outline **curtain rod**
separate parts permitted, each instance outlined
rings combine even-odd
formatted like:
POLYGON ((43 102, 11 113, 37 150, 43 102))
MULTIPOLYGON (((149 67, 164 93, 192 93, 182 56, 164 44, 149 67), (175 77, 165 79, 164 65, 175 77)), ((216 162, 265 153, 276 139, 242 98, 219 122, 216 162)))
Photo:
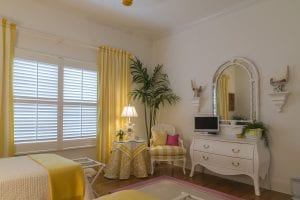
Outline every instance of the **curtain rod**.
POLYGON ((86 61, 78 59, 77 59, 70 57, 58 55, 44 52, 30 49, 21 47, 14 47, 18 50, 21 50, 34 53, 41 55, 58 59, 60 58, 66 60, 73 61, 81 63, 86 64, 97 66, 97 65, 96 61, 94 64, 94 62, 86 61))
POLYGON ((79 47, 87 48, 98 51, 100 49, 98 48, 107 47, 109 51, 122 51, 127 52, 131 54, 131 53, 124 49, 120 48, 120 49, 105 45, 97 46, 90 45, 85 43, 81 41, 68 39, 62 36, 50 33, 48 33, 33 29, 21 26, 16 26, 16 29, 23 31, 31 32, 39 34, 39 37, 49 40, 53 40, 59 43, 63 43, 79 47))
POLYGON ((16 28, 17 30, 30 32, 32 33, 36 33, 40 35, 38 36, 44 39, 53 40, 58 42, 63 43, 80 47, 87 48, 91 49, 96 50, 98 51, 99 47, 88 44, 85 43, 81 41, 68 39, 62 36, 51 33, 48 33, 41 31, 30 28, 29 28, 22 26, 18 26, 17 24, 16 28))
MULTIPOLYGON (((87 48, 93 49, 98 51, 99 47, 87 44, 83 42, 75 40, 71 40, 59 35, 51 33, 43 32, 44 31, 37 30, 30 28, 24 26, 16 25, 16 29, 18 30, 25 31, 33 33, 35 33, 39 34, 40 37, 44 39, 53 40, 58 42, 63 43, 64 41, 71 44, 72 45, 76 44, 75 46, 87 48)), ((7 20, 7 25, 13 24, 17 24, 16 22, 11 20, 7 20)), ((0 20, 0 25, 2 25, 2 21, 0 20)), ((0 19, 4 17, 2 17, 0 16, 0 19)))
MULTIPOLYGON (((23 26, 16 25, 16 29, 18 30, 36 33, 40 35, 38 36, 44 39, 53 40, 59 43, 63 43, 79 47, 87 48, 98 51, 100 47, 105 46, 110 48, 108 49, 112 51, 116 50, 120 50, 127 51, 124 49, 120 49, 108 46, 107 45, 95 46, 85 43, 81 41, 68 39, 60 35, 45 32, 30 28, 23 26)), ((16 24, 16 23, 8 19, 7 24, 11 24, 12 23, 16 24)), ((2 24, 1 22, 0 24, 2 24)))

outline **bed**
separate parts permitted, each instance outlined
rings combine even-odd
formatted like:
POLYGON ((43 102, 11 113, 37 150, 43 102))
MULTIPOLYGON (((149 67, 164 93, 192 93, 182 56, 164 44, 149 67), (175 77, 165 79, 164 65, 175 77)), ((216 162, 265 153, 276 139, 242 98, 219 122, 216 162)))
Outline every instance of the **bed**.
MULTIPOLYGON (((21 156, 19 157, 4 158, 0 159, 0 200, 49 200, 54 199, 53 194, 53 190, 64 189, 66 188, 54 188, 50 181, 53 177, 48 169, 36 160, 29 156, 21 156)), ((77 199, 91 200, 93 197, 92 191, 89 183, 85 177, 81 179, 83 183, 79 183, 83 186, 84 197, 79 198, 77 199)), ((68 193, 68 187, 70 183, 64 183, 65 185, 61 184, 62 186, 66 186, 68 193)), ((50 154, 62 159, 69 160, 53 154, 50 154)))

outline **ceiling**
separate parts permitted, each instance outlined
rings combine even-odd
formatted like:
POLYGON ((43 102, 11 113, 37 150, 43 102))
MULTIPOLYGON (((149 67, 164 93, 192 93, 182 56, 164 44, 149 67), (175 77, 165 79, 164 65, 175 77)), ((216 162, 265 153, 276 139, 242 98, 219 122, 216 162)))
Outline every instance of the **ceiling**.
POLYGON ((36 0, 40 3, 45 3, 50 4, 60 9, 73 13, 91 21, 114 28, 120 29, 137 33, 149 35, 153 37, 160 36, 188 24, 208 18, 243 6, 255 1, 256 0, 133 0, 133 5, 129 7, 123 6, 121 2, 123 0, 36 0))

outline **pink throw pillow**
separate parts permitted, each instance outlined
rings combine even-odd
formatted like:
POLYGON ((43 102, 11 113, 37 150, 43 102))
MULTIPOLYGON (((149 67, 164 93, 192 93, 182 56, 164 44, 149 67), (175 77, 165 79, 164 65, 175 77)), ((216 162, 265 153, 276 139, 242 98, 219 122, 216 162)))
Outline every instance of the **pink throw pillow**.
POLYGON ((179 135, 177 134, 175 135, 167 135, 167 140, 166 145, 175 146, 179 146, 178 141, 179 135))

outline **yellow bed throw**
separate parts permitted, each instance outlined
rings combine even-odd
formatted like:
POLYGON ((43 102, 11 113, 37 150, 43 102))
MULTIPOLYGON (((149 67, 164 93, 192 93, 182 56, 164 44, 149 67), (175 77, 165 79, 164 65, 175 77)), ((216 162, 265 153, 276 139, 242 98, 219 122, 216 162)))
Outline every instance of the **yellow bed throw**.
POLYGON ((84 183, 84 173, 82 168, 80 164, 68 159, 62 157, 55 154, 37 154, 31 155, 29 157, 47 169, 49 175, 50 195, 50 200, 83 200, 85 188, 84 183))

